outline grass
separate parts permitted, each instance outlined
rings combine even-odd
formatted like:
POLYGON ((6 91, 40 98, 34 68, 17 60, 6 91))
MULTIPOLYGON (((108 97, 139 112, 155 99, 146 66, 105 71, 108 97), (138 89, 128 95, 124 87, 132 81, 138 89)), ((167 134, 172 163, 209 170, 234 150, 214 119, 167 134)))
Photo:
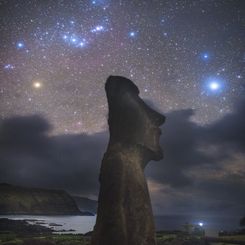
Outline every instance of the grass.
MULTIPOLYGON (((9 234, 0 234, 0 245, 89 245, 90 243, 90 237, 85 236, 78 234, 79 235, 73 234, 55 234, 35 236, 31 237, 26 236, 22 236, 8 233, 9 234)), ((198 241, 198 238, 194 238, 189 236, 172 233, 167 233, 163 232, 165 233, 157 233, 157 244, 161 245, 170 244, 175 244, 175 242, 180 240, 185 241, 193 239, 196 241, 198 241)), ((198 244, 199 243, 193 242, 194 245, 198 244)))
POLYGON ((228 240, 243 241, 245 241, 245 235, 232 235, 234 236, 230 235, 232 236, 220 236, 219 238, 225 239, 228 240))
POLYGON ((12 244, 25 245, 40 245, 52 245, 50 244, 59 245, 88 245, 90 241, 90 239, 89 238, 82 235, 68 234, 60 234, 45 235, 29 237, 27 236, 16 236, 15 234, 11 234, 7 233, 8 234, 0 234, 0 245, 8 245, 12 244))
POLYGON ((222 242, 211 242, 210 245, 234 245, 234 243, 232 243, 232 241, 237 242, 236 244, 240 244, 240 242, 243 243, 241 242, 245 242, 245 235, 235 235, 231 236, 229 235, 227 236, 219 236, 219 239, 222 239, 222 242))
MULTIPOLYGON (((10 232, 0 233, 0 245, 90 245, 90 237, 79 234, 58 234, 36 235, 30 236, 32 235, 17 235, 10 232)), ((158 245, 169 245, 182 244, 179 242, 189 241, 192 245, 204 244, 200 241, 203 241, 203 237, 197 236, 189 235, 183 232, 175 233, 177 232, 158 232, 156 235, 158 245)), ((228 236, 220 237, 221 239, 239 241, 245 241, 245 235, 238 235, 236 236, 228 236)), ((223 242, 213 242, 209 245, 232 245, 234 244, 223 242)))

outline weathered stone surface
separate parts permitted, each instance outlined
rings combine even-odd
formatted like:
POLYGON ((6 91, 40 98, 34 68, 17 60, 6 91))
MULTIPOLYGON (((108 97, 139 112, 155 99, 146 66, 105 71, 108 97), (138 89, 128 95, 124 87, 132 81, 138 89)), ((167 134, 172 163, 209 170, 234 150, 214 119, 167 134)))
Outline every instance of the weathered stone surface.
POLYGON ((108 121, 110 133, 110 138, 107 150, 102 161, 100 176, 100 190, 98 204, 97 219, 92 238, 92 245, 156 245, 155 230, 151 204, 147 185, 144 174, 144 168, 150 160, 160 160, 162 157, 162 152, 159 143, 160 131, 159 126, 164 123, 165 117, 152 109, 138 96, 139 91, 132 81, 123 77, 115 76, 110 76, 107 80, 105 87, 107 95, 109 110, 109 116, 108 121))

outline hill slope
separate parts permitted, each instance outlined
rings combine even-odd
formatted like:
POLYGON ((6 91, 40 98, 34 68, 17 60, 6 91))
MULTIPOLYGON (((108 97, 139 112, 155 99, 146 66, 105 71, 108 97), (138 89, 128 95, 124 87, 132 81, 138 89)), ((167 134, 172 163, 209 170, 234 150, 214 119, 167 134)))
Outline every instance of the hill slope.
POLYGON ((97 201, 89 199, 85 197, 76 196, 72 196, 72 197, 75 201, 77 205, 80 210, 81 211, 85 211, 93 213, 96 213, 97 211, 97 201))
POLYGON ((50 190, 35 188, 27 188, 9 185, 7 184, 0 184, 0 214, 15 214, 50 215, 82 215, 72 197, 64 191, 60 190, 50 190))

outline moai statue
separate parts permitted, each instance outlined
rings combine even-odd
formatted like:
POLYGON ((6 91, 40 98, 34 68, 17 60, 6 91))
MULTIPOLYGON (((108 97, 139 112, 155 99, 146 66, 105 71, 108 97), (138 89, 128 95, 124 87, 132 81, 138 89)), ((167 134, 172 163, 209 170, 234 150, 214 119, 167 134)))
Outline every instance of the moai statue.
POLYGON ((154 223, 152 209, 146 180, 144 174, 144 168, 150 160, 160 160, 163 156, 159 143, 159 139, 161 134, 160 126, 164 123, 165 117, 148 106, 144 102, 139 96, 139 90, 135 84, 130 80, 126 78, 118 76, 110 76, 107 80, 105 86, 109 109, 109 114, 108 121, 110 134, 110 138, 106 153, 104 155, 101 167, 99 180, 100 182, 100 190, 98 202, 97 218, 92 237, 92 245, 156 245, 154 223))

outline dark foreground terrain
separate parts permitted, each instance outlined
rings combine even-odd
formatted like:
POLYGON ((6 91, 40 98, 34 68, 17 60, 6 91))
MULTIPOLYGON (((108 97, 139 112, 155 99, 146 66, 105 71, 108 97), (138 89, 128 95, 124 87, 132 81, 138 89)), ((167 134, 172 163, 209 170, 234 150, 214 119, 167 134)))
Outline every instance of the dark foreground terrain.
MULTIPOLYGON (((41 225, 30 225, 27 221, 23 220, 18 220, 0 219, 0 245, 86 245, 90 244, 91 232, 86 234, 54 234, 52 229, 45 227, 41 225)), ((161 231, 156 233, 157 241, 157 245, 222 245, 245 244, 245 235, 235 236, 228 236, 217 238, 208 238, 203 235, 191 235, 181 231, 161 231)))
MULTIPOLYGON (((57 234, 45 234, 32 236, 30 235, 20 235, 12 233, 7 233, 3 234, 0 234, 0 245, 12 245, 16 244, 23 245, 86 245, 90 244, 90 235, 86 235, 64 234, 61 235, 57 234)), ((205 239, 186 237, 184 238, 183 236, 179 237, 174 234, 168 233, 170 234, 161 234, 159 233, 157 237, 157 245, 164 245, 178 245, 182 244, 189 245, 199 245, 208 244, 203 240, 205 239)))

